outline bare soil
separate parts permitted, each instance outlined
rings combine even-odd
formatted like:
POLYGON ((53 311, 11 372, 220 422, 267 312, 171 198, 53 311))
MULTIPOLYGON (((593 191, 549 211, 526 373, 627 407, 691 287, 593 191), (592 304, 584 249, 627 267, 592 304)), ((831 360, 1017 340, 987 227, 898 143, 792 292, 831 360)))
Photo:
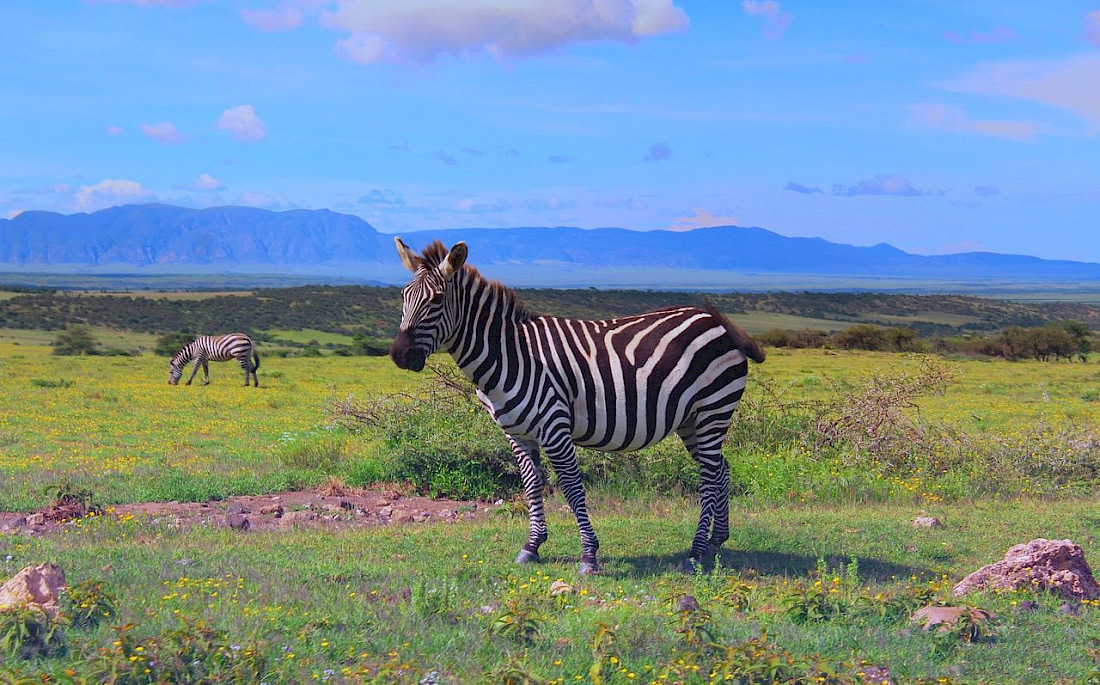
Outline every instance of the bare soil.
MULTIPOLYGON (((366 489, 326 486, 317 489, 235 497, 213 502, 150 502, 115 505, 107 508, 102 515, 120 517, 128 515, 155 523, 184 528, 194 526, 224 526, 246 531, 269 530, 285 530, 302 527, 335 529, 485 518, 498 506, 490 503, 436 499, 405 493, 399 489, 382 487, 366 489)), ((48 508, 32 513, 0 512, 0 531, 36 535, 54 532, 72 524, 72 520, 57 520, 54 509, 48 508)))

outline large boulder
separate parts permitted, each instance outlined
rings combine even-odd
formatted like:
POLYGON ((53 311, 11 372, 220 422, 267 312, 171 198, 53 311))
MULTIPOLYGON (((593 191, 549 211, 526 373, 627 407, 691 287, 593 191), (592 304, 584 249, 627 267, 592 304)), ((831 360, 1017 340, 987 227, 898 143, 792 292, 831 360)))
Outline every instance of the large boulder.
POLYGON ((953 588, 953 595, 962 596, 971 592, 985 590, 1011 591, 1029 587, 1039 590, 1047 590, 1067 599, 1100 599, 1100 589, 1086 561, 1081 547, 1069 540, 1036 539, 1026 543, 1013 546, 1007 552, 1003 560, 988 565, 970 574, 953 588))
POLYGON ((59 566, 48 562, 35 567, 26 567, 0 587, 0 610, 11 607, 41 608, 53 619, 57 619, 60 609, 60 595, 66 584, 64 572, 59 566))

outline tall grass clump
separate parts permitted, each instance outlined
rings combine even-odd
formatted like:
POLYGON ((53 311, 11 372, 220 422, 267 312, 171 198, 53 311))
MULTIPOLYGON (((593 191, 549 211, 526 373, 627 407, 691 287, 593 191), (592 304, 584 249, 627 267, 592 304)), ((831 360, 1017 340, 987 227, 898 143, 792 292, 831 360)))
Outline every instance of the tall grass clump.
POLYGON ((421 492, 430 496, 469 499, 489 499, 507 496, 519 489, 521 481, 508 441, 477 401, 472 388, 453 366, 433 363, 427 371, 435 377, 419 394, 394 393, 366 399, 350 396, 332 403, 329 409, 331 423, 369 438, 369 446, 363 462, 351 467, 351 485, 364 485, 374 481, 410 482, 421 492))
MULTIPOLYGON (((1093 427, 1036 422, 1010 434, 971 434, 956 426, 925 419, 920 407, 940 401, 959 380, 948 364, 931 356, 915 356, 886 370, 873 370, 847 381, 814 377, 814 384, 829 391, 811 401, 798 383, 780 384, 763 372, 754 377, 732 422, 724 450, 731 467, 731 492, 765 501, 876 501, 907 500, 923 503, 970 497, 1093 492, 1100 475, 1100 434, 1093 427)), ((330 423, 367 438, 365 452, 356 456, 349 445, 332 465, 342 464, 350 484, 361 485, 382 481, 408 481, 426 495, 460 498, 508 498, 522 487, 507 440, 478 402, 470 385, 453 365, 436 363, 428 371, 433 375, 417 394, 396 393, 365 399, 348 396, 329 405, 330 423)), ((577 450, 582 472, 588 483, 618 496, 694 494, 699 484, 699 467, 677 438, 671 437, 654 446, 626 454, 577 450)), ((326 460, 313 455, 297 464, 326 460)), ((319 442, 309 449, 323 449, 327 445, 319 442)))

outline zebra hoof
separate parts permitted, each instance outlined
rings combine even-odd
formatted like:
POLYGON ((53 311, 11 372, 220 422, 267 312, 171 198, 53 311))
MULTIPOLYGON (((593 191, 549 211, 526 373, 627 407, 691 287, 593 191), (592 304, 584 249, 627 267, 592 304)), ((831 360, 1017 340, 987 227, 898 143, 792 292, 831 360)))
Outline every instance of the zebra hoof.
POLYGON ((689 557, 679 564, 679 570, 685 574, 689 575, 693 575, 703 570, 703 563, 698 559, 693 557, 689 557))
POLYGON ((514 563, 519 564, 539 563, 541 560, 540 556, 536 553, 522 548, 521 550, 515 559, 514 563))
POLYGON ((594 560, 589 561, 581 560, 579 568, 579 575, 598 575, 601 571, 599 564, 594 560))

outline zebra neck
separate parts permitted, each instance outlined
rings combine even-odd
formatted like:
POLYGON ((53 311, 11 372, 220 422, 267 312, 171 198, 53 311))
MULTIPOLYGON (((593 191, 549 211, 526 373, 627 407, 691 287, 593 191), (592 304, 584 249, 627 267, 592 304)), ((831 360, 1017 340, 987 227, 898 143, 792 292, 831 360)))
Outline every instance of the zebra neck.
POLYGON ((501 366, 504 352, 502 340, 513 340, 520 324, 532 318, 532 314, 520 303, 514 293, 499 283, 487 281, 475 273, 466 273, 466 279, 457 308, 458 314, 454 333, 447 347, 453 358, 471 381, 480 386, 480 382, 501 366))

